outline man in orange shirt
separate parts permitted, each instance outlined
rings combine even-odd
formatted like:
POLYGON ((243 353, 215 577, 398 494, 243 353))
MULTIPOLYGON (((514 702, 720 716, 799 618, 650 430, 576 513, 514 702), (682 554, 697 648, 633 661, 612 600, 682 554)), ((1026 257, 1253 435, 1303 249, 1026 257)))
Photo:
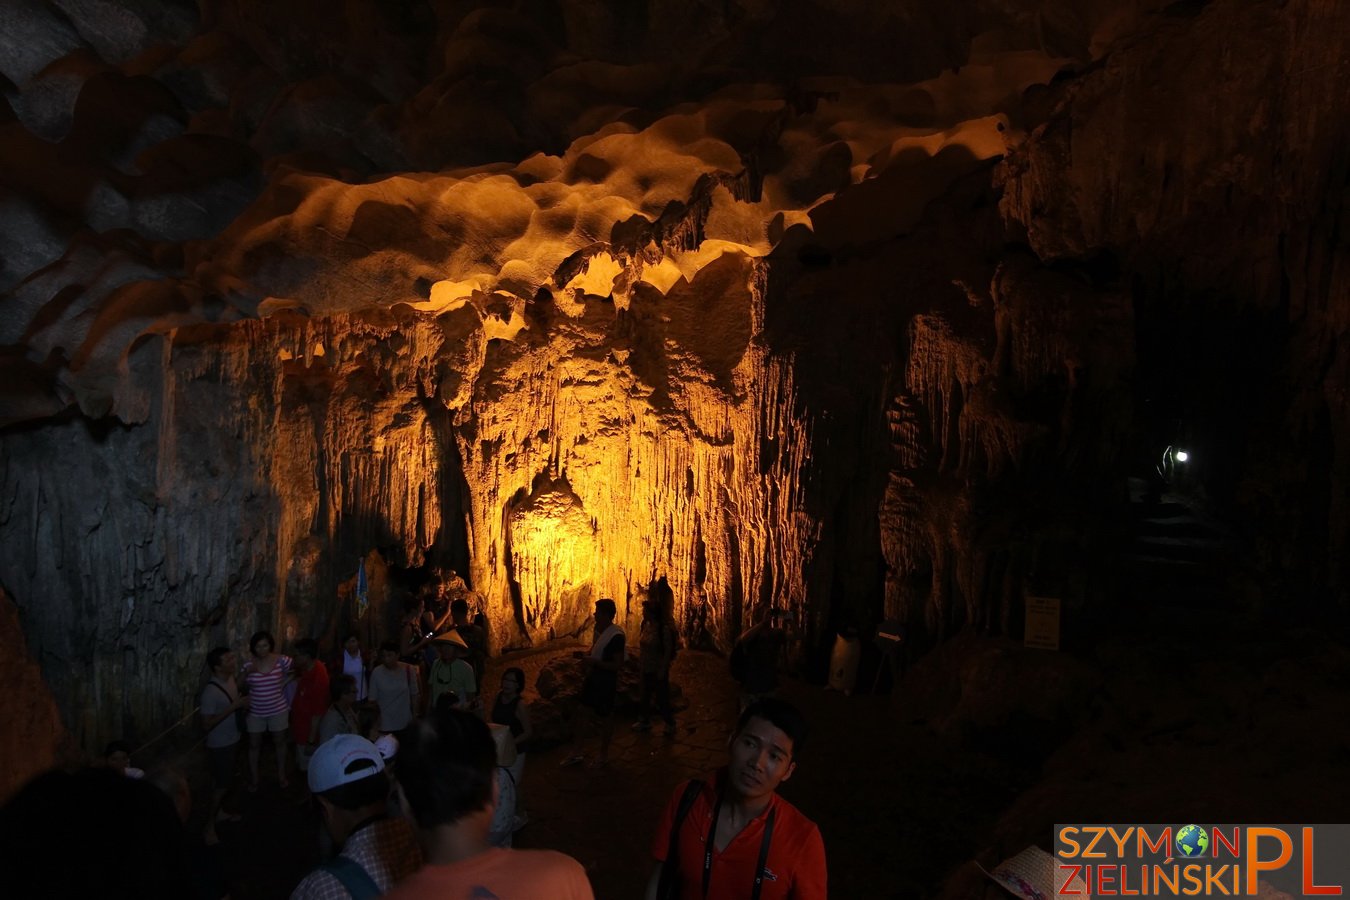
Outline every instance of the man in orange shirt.
POLYGON ((400 780, 421 832, 426 865, 385 895, 386 900, 470 900, 474 898, 548 898, 552 900, 593 900, 593 893, 582 866, 569 856, 550 850, 516 850, 493 847, 488 839, 496 802, 495 779, 497 748, 486 722, 462 709, 435 710, 414 734, 405 752, 400 754, 400 780))
POLYGON ((823 842, 817 825, 777 794, 778 786, 795 772, 795 757, 806 737, 807 725, 799 711, 786 701, 767 697, 750 705, 741 716, 729 742, 729 765, 706 779, 687 782, 671 795, 651 845, 657 864, 647 885, 646 900, 826 900, 827 874, 823 842))
POLYGON ((290 732, 296 745, 296 763, 298 771, 307 772, 309 761, 318 746, 319 724, 330 703, 329 674, 325 665, 318 657, 319 653, 316 640, 305 638, 296 642, 294 652, 294 664, 299 673, 295 694, 291 703, 290 732))

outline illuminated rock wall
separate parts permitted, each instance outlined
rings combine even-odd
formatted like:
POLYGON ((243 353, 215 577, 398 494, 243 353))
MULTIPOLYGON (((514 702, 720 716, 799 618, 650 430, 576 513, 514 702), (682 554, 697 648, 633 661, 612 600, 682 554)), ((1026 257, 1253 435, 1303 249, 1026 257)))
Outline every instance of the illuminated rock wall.
POLYGON ((594 300, 578 318, 559 323, 546 346, 504 345, 490 357, 461 430, 461 450, 472 500, 471 527, 474 583, 490 597, 495 634, 502 645, 578 631, 594 599, 618 599, 624 620, 636 627, 647 582, 664 573, 675 590, 679 617, 689 630, 725 642, 741 624, 741 616, 772 603, 800 610, 805 600, 803 565, 811 556, 816 528, 797 490, 810 454, 810 428, 794 398, 790 360, 775 359, 755 335, 764 300, 756 262, 728 254, 664 298, 654 290, 638 290, 627 311, 594 300))
POLYGON ((361 623, 352 614, 349 579, 356 560, 374 546, 399 566, 420 566, 461 527, 497 648, 517 646, 580 630, 599 596, 616 597, 630 625, 639 614, 637 590, 658 573, 669 574, 688 630, 726 641, 747 609, 775 601, 799 609, 805 600, 801 569, 816 527, 794 490, 810 446, 807 424, 793 418, 791 367, 752 339, 763 304, 758 262, 728 254, 668 299, 640 290, 626 311, 595 298, 572 320, 541 299, 537 313, 559 317, 547 342, 533 337, 543 321, 509 339, 487 340, 486 317, 471 303, 443 313, 341 314, 313 319, 282 311, 266 319, 184 327, 138 344, 115 394, 145 417, 138 422, 92 426, 84 418, 4 440, 5 474, 6 522, 38 523, 31 529, 6 529, 7 582, 19 596, 81 598, 57 615, 32 617, 33 636, 57 693, 83 712, 79 736, 110 734, 180 717, 192 703, 181 687, 198 681, 203 649, 216 641, 239 643, 256 627, 271 626, 287 641, 312 632, 331 642, 352 625, 378 641, 393 622, 383 595, 361 623), (690 346, 701 328, 717 329, 718 338, 690 346))

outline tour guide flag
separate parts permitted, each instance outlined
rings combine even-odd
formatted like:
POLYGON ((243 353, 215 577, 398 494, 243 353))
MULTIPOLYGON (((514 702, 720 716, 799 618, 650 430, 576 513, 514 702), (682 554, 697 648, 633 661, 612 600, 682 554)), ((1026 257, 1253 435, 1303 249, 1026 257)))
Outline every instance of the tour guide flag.
POLYGON ((358 618, 365 613, 368 606, 368 583, 367 576, 364 564, 364 557, 359 562, 356 586, 357 610, 358 618))

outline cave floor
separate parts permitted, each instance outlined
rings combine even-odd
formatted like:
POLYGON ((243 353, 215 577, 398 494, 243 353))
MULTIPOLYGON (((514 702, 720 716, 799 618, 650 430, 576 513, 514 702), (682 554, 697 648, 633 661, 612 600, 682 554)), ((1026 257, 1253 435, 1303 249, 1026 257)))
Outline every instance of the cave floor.
MULTIPOLYGON (((1049 850, 1055 822, 1342 822, 1350 801, 1350 650, 1323 633, 1176 619, 1163 609, 1164 622, 1143 615, 1074 652, 1028 651, 1004 639, 962 634, 912 669, 892 696, 844 695, 793 680, 782 691, 808 714, 813 733, 783 794, 819 824, 826 841, 832 896, 842 898, 1007 897, 979 873, 1034 842, 1049 850), (1034 707, 1049 692, 1069 698, 1051 716, 1001 715, 990 711, 1034 707), (974 702, 976 684, 989 694, 974 702)), ((618 719, 608 770, 558 766, 573 748, 565 745, 531 754, 523 781, 530 822, 517 836, 517 847, 549 847, 582 861, 601 900, 638 897, 651 867, 649 843, 661 807, 678 781, 721 764, 737 700, 723 658, 685 650, 672 673, 688 701, 674 739, 631 731, 631 717, 618 719)), ((245 822, 221 828, 236 898, 283 898, 316 860, 317 821, 308 806, 283 797, 266 782, 258 795, 244 797, 245 822)), ((487 684, 496 684, 505 664, 524 667, 531 686, 544 663, 571 648, 553 648, 490 663, 487 684)))

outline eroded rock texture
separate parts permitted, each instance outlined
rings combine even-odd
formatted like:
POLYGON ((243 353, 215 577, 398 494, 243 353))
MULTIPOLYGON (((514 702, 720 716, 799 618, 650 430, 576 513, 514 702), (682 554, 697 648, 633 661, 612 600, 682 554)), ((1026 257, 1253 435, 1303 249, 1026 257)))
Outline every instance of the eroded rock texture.
POLYGON ((842 623, 902 618, 920 645, 966 626, 1015 631, 1025 589, 1057 590, 1075 609, 1117 600, 1098 572, 1127 473, 1146 470, 1179 428, 1206 449, 1214 501, 1248 512, 1266 575, 1340 599, 1346 528, 1345 214, 1349 12, 1330 0, 1279 2, 882 4, 542 2, 480 9, 471 4, 122 4, 22 1, 0 12, 7 108, 0 110, 0 290, 0 577, 68 727, 88 747, 117 734, 143 737, 191 710, 205 650, 263 627, 332 639, 353 624, 378 640, 394 616, 384 567, 459 566, 479 594, 498 650, 579 632, 595 599, 611 595, 634 627, 643 584, 666 574, 687 640, 721 647, 771 603, 794 610, 809 643, 842 623), (358 623, 351 595, 358 558, 379 572, 372 610, 358 623))

